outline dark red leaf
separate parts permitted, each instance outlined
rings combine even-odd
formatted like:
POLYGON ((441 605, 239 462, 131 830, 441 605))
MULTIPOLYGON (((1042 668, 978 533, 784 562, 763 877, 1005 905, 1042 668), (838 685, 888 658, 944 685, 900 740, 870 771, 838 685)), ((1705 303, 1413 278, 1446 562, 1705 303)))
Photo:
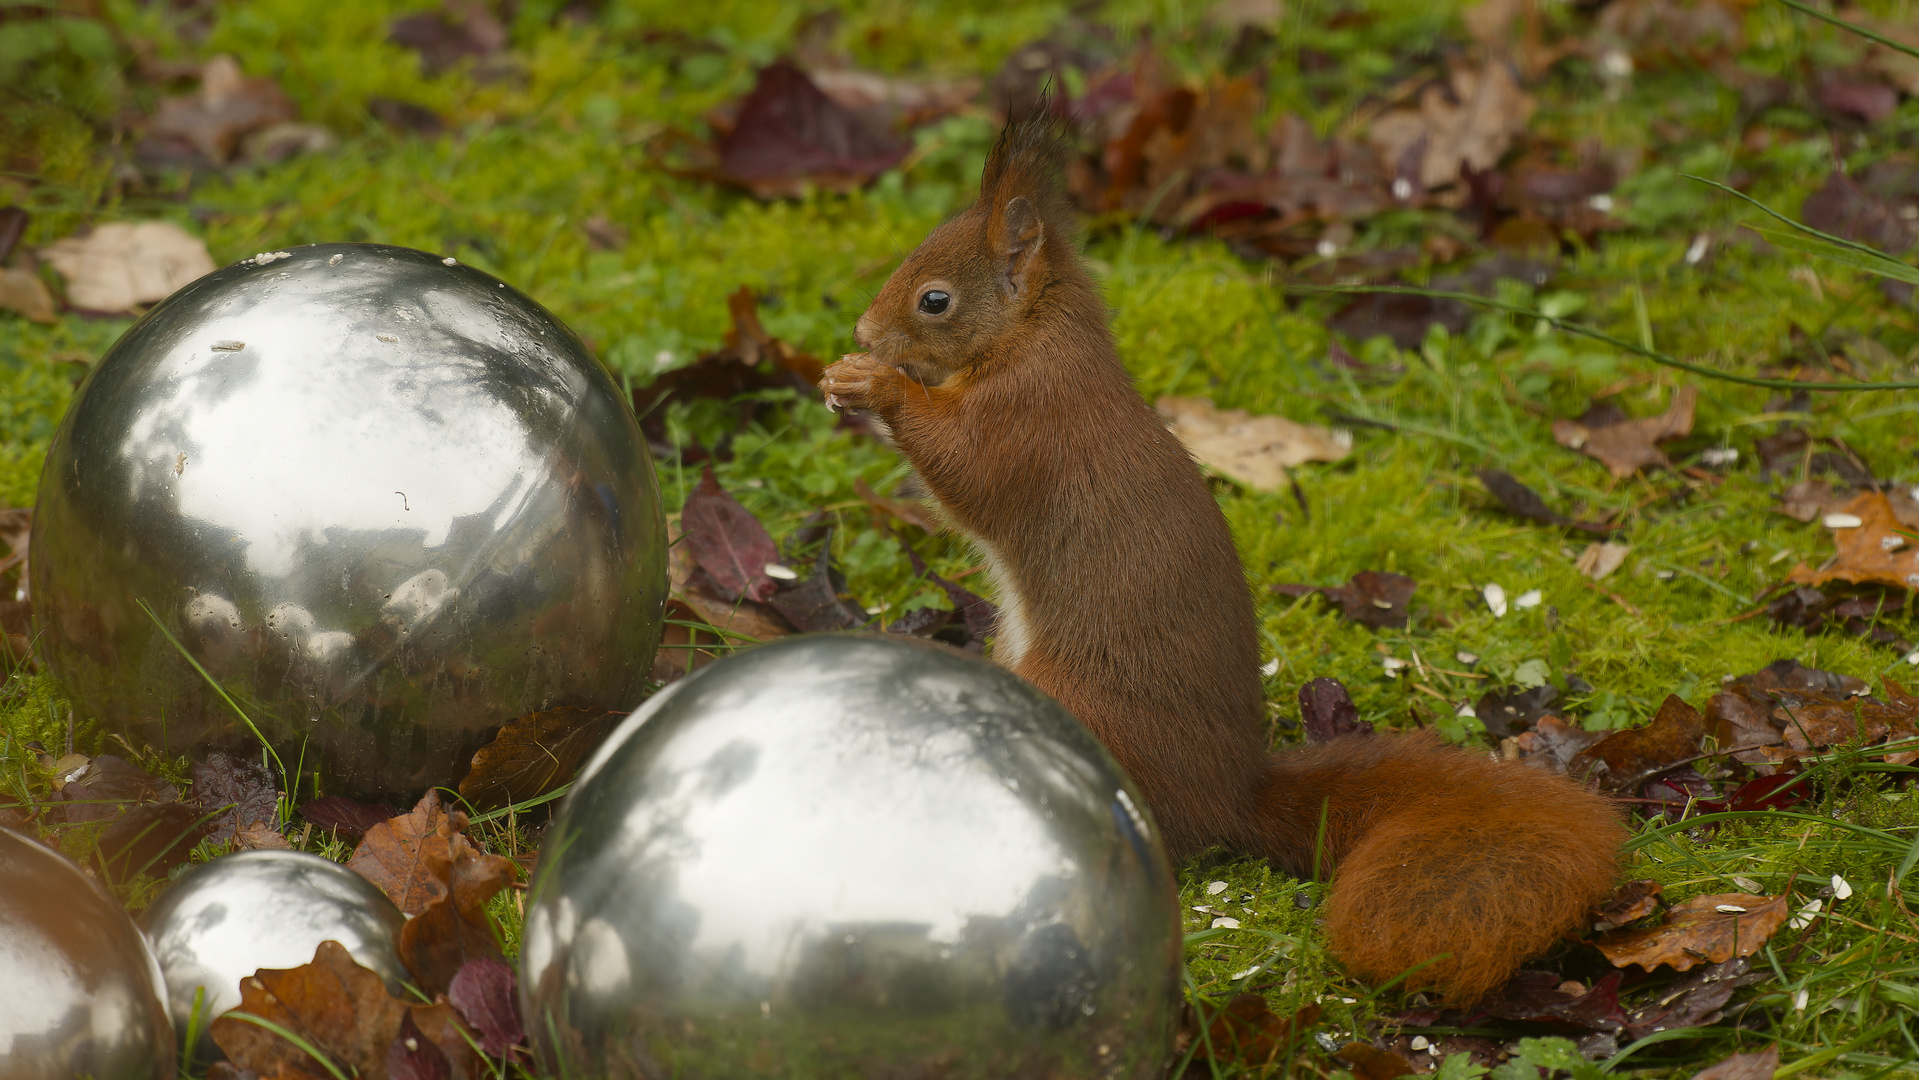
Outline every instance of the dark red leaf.
POLYGON ((445 1053, 423 1034, 409 1011, 403 1015, 398 1033, 388 1049, 385 1060, 385 1066, 389 1080, 451 1080, 452 1072, 451 1065, 445 1053))
POLYGON ((805 73, 783 59, 759 71, 755 86, 743 102, 733 128, 718 141, 719 176, 767 198, 800 195, 808 185, 844 191, 859 185, 901 162, 912 149, 913 142, 830 100, 805 73))
POLYGON ((777 583, 766 572, 766 567, 780 562, 779 552, 762 524, 732 496, 721 488, 709 466, 683 508, 681 522, 688 549, 697 564, 710 576, 723 597, 728 600, 748 599, 765 603, 777 591, 777 583))
POLYGON ((300 816, 320 829, 334 831, 344 837, 359 839, 372 827, 402 814, 400 809, 384 805, 360 803, 341 796, 325 796, 302 805, 299 809, 300 816))
POLYGON ((802 632, 823 632, 853 629, 865 624, 868 620, 864 613, 841 599, 835 580, 837 576, 831 564, 830 537, 813 561, 812 571, 806 579, 783 588, 770 597, 769 603, 802 632))
POLYGON ((1407 606, 1417 586, 1412 578, 1400 574, 1367 570, 1356 574, 1343 586, 1320 587, 1292 584, 1273 585, 1272 591, 1284 595, 1297 596, 1316 593, 1339 604, 1346 618, 1373 628, 1405 628, 1410 622, 1410 613, 1407 606))
POLYGON ((1808 785, 1798 773, 1783 772, 1774 775, 1758 777, 1743 783, 1724 799, 1700 800, 1694 803, 1695 809, 1702 813, 1783 809, 1803 801, 1808 792, 1808 785))
POLYGON ((1525 690, 1517 686, 1490 689, 1479 698, 1473 713, 1484 725, 1489 735, 1502 739, 1532 728, 1540 718, 1551 713, 1559 697, 1559 691, 1549 684, 1525 690))
POLYGON ((1565 977, 1551 972, 1527 970, 1520 972, 1490 999, 1481 1004, 1477 1016, 1468 1017, 1466 1023, 1473 1024, 1486 1017, 1526 1021, 1557 1021, 1593 1031, 1619 1031, 1629 1020, 1618 1001, 1618 991, 1624 977, 1624 972, 1614 971, 1599 980, 1588 990, 1578 993, 1563 989, 1565 977))
POLYGON ((1374 725, 1359 721, 1359 713, 1348 691, 1336 678, 1322 677, 1306 682, 1298 691, 1303 726, 1309 743, 1325 743, 1341 737, 1370 735, 1374 733, 1374 725))
POLYGON ((201 814, 215 814, 209 821, 211 839, 221 842, 230 841, 239 829, 257 822, 271 825, 277 820, 278 792, 272 776, 260 763, 214 751, 203 761, 190 765, 192 784, 189 803, 201 814))
POLYGON ((1640 1039, 1659 1031, 1713 1023, 1738 987, 1765 980, 1769 974, 1750 972, 1750 962, 1745 957, 1735 957, 1724 961, 1695 968, 1665 987, 1653 1003, 1630 1014, 1627 1019, 1626 1032, 1632 1039, 1640 1039))
POLYGON ((501 1057, 526 1038, 518 1010, 514 973, 511 966, 496 958, 481 956, 467 961, 450 982, 447 998, 479 1034, 482 1049, 490 1056, 501 1057))

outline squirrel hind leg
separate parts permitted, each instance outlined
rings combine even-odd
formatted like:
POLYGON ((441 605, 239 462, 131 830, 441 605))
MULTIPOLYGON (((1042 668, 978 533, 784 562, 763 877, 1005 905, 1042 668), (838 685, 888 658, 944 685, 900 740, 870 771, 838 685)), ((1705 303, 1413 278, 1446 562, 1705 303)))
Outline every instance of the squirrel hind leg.
POLYGON ((1526 960, 1546 951, 1562 935, 1579 927, 1589 910, 1612 890, 1617 876, 1617 850, 1626 835, 1607 800, 1568 781, 1519 766, 1472 763, 1502 775, 1483 788, 1474 782, 1485 777, 1450 777, 1455 795, 1411 813, 1382 815, 1340 863, 1328 905, 1326 925, 1333 953, 1361 977, 1384 982, 1417 967, 1405 980, 1407 988, 1432 987, 1449 1003, 1467 1005, 1504 984, 1526 960))

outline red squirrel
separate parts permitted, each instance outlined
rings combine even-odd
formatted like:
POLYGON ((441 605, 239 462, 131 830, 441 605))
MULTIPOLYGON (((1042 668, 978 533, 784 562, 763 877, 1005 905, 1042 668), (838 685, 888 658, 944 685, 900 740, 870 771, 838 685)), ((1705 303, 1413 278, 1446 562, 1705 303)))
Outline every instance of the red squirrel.
POLYGON ((1442 744, 1430 735, 1351 737, 1299 750, 1269 753, 1253 597, 1226 521, 1196 463, 1137 392, 1115 349, 1100 292, 1081 264, 1061 172, 1066 150, 1055 124, 1042 118, 1008 124, 986 164, 977 202, 938 228, 902 262, 856 325, 857 352, 830 366, 820 384, 831 407, 864 409, 880 419, 931 492, 947 525, 969 538, 984 557, 1001 606, 993 658, 1053 696, 1092 731, 1140 786, 1176 862, 1220 842, 1301 877, 1338 869, 1324 915, 1333 953, 1363 978, 1390 979, 1417 967, 1407 980, 1463 1005, 1502 985, 1524 960, 1545 950, 1612 889, 1624 831, 1609 800, 1557 775, 1442 744))

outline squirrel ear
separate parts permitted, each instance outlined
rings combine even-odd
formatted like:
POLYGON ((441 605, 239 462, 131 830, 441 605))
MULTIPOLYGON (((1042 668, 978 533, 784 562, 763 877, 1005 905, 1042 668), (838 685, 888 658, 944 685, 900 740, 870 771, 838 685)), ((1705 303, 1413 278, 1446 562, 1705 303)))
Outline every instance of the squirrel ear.
POLYGON ((1026 197, 1018 196, 1006 203, 999 215, 996 249, 1001 261, 999 276, 1001 287, 1009 297, 1017 297, 1027 289, 1029 274, 1034 267, 1045 238, 1045 226, 1036 208, 1026 197))

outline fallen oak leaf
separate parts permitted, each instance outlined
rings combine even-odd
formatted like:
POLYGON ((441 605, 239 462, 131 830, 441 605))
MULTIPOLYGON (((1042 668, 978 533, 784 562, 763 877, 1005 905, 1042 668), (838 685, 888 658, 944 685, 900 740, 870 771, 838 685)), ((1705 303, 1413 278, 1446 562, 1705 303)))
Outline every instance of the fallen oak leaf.
POLYGON ((1653 718, 1645 724, 1613 732, 1573 758, 1567 770, 1578 779, 1596 779, 1602 790, 1627 793, 1656 776, 1697 759, 1708 730, 1704 717, 1684 700, 1669 694, 1653 718))
POLYGON ((1287 468, 1308 462, 1331 462, 1341 460, 1351 451, 1351 435, 1277 416, 1250 414, 1242 410, 1218 410, 1209 399, 1163 396, 1157 400, 1156 410, 1197 461, 1244 485, 1260 491, 1277 492, 1287 486, 1287 468))
POLYGON ((503 725, 493 739, 474 753, 468 772, 457 787, 460 795, 470 806, 483 810, 522 802, 552 791, 571 778, 581 759, 597 742, 613 720, 626 714, 571 706, 562 706, 521 716, 503 725))
POLYGON ((1752 973, 1747 959, 1736 957, 1725 961, 1700 967, 1684 974, 1664 989, 1655 1001, 1629 1015, 1625 1034, 1636 1041, 1663 1030, 1701 1026, 1715 1022, 1735 991, 1742 986, 1765 981, 1769 976, 1765 973, 1752 973))
POLYGON ((1485 173, 1495 168, 1515 138, 1526 130, 1537 102, 1522 90, 1505 63, 1495 60, 1480 67, 1461 65, 1452 68, 1445 83, 1428 86, 1421 92, 1416 107, 1395 109, 1372 121, 1369 138, 1382 160, 1392 162, 1407 158, 1418 147, 1417 182, 1426 190, 1460 182, 1463 168, 1485 173))
POLYGON ((1691 433, 1697 396, 1697 388, 1687 385, 1676 391, 1667 409, 1658 416, 1636 420, 1618 420, 1608 423, 1595 423, 1591 413, 1581 420, 1561 418, 1553 421, 1552 430, 1555 441, 1569 449, 1577 450, 1604 463, 1615 478, 1629 476, 1640 469, 1651 466, 1670 467, 1670 460, 1655 446, 1659 442, 1691 433))
POLYGON ((487 901, 514 882, 518 868, 510 858, 481 852, 463 835, 469 819, 457 810, 440 821, 437 831, 443 847, 422 857, 428 872, 441 887, 442 895, 404 925, 396 945, 401 960, 422 990, 431 995, 444 994, 464 964, 477 957, 502 958, 496 929, 486 911, 487 901))
POLYGON ((717 164, 712 177, 746 188, 761 199, 800 197, 810 187, 839 192, 851 191, 907 158, 914 143, 831 100, 802 70, 783 59, 759 71, 753 88, 741 103, 733 126, 716 142, 717 164))
POLYGON ((1400 573, 1369 571, 1358 572, 1343 586, 1319 587, 1279 583, 1271 587, 1273 592, 1294 597, 1318 594, 1339 604, 1346 618, 1375 629, 1392 628, 1403 629, 1409 625, 1410 613, 1407 606, 1416 588, 1415 580, 1400 573))
POLYGON ((429 790, 413 810, 370 827, 346 864, 382 890, 404 914, 418 915, 445 895, 445 884, 433 874, 431 867, 447 861, 447 840, 442 828, 449 817, 441 805, 437 790, 429 790))
POLYGON ((1816 572, 1801 562, 1788 574, 1787 581, 1798 584, 1816 586, 1837 580, 1860 584, 1876 583, 1919 591, 1919 545, 1902 533, 1902 524, 1886 494, 1870 490, 1854 497, 1838 512, 1826 514, 1824 522, 1833 535, 1837 553, 1834 559, 1816 572))
POLYGON ((407 1008, 387 993, 382 976, 357 964, 341 944, 330 939, 319 944, 313 961, 292 969, 263 969, 241 980, 241 1005, 213 1020, 208 1033, 235 1067, 268 1076, 285 1067, 317 1076, 336 1075, 341 1068, 377 1077, 383 1069, 387 1052, 407 1008), (321 1062, 272 1029, 290 1032, 329 1060, 321 1062))
POLYGON ((258 762, 214 751, 202 762, 193 762, 188 769, 192 782, 189 801, 202 813, 210 814, 210 838, 217 842, 227 842, 248 825, 263 824, 271 828, 278 815, 278 791, 271 774, 258 762))
POLYGON ((1617 968, 1635 964, 1649 972, 1663 964, 1682 972, 1702 963, 1717 963, 1752 954, 1764 946, 1788 917, 1787 895, 1771 896, 1730 893, 1696 897, 1672 908, 1665 924, 1650 929, 1608 932, 1594 939, 1593 943, 1617 968))
POLYGON ((293 102, 271 77, 246 77, 235 59, 224 54, 213 57, 200 69, 201 86, 197 93, 165 99, 151 121, 150 132, 154 135, 179 137, 192 145, 210 164, 223 165, 232 159, 242 137, 251 132, 296 119, 298 114, 293 102))
POLYGON ((1658 899, 1664 888, 1658 881, 1647 879, 1627 881, 1619 886, 1605 903, 1591 912, 1593 930, 1600 932, 1616 929, 1652 914, 1658 908, 1658 899))
POLYGON ((1692 1080, 1771 1080, 1778 1067, 1779 1053, 1777 1044, 1770 1044, 1757 1051, 1736 1053, 1693 1075, 1692 1080))

